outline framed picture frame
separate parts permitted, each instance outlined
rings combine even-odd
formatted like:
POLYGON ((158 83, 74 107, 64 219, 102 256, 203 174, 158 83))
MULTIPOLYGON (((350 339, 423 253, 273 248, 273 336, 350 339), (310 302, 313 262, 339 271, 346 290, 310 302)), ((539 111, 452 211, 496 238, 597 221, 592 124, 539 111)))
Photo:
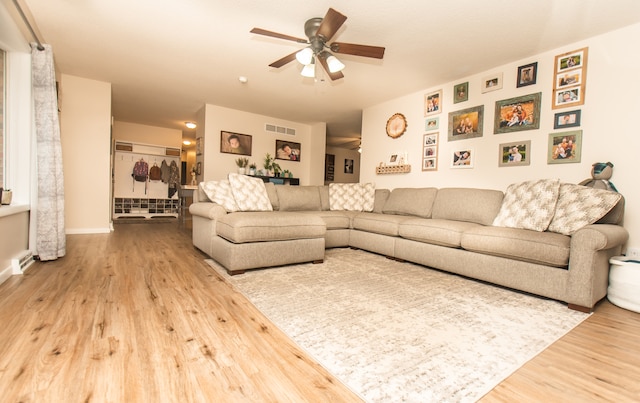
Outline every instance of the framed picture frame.
POLYGON ((581 122, 581 110, 574 110, 572 111, 562 112, 554 114, 554 129, 563 129, 567 128, 580 126, 581 122))
POLYGON ((221 131, 220 142, 220 152, 241 155, 246 155, 251 156, 252 146, 252 136, 250 135, 236 133, 225 131, 221 131))
POLYGON ((422 171, 436 171, 437 169, 437 158, 424 158, 423 161, 422 171))
POLYGON ((502 89, 503 85, 503 72, 486 76, 482 79, 482 83, 481 92, 484 93, 497 90, 502 89))
POLYGON ((573 87, 571 88, 562 89, 554 91, 554 102, 553 107, 554 109, 566 107, 571 106, 581 105, 584 103, 583 98, 583 94, 582 87, 573 87))
POLYGON ((441 111, 442 89, 430 93, 426 94, 425 93, 424 110, 424 116, 427 116, 435 114, 439 114, 441 111))
POLYGON ((399 165, 401 156, 399 153, 393 153, 389 155, 386 162, 386 165, 391 166, 399 165))
POLYGON ((477 106, 449 113, 448 122, 448 141, 460 140, 478 137, 482 137, 483 133, 483 125, 484 105, 477 106))
POLYGON ((430 118, 426 119, 425 124, 425 131, 429 131, 436 130, 439 128, 439 117, 432 117, 434 118, 430 118))
POLYGON ((354 160, 352 159, 345 159, 344 172, 346 174, 353 174, 354 172, 354 160))
POLYGON ((516 84, 517 88, 536 84, 537 80, 537 67, 538 63, 534 62, 529 64, 518 67, 517 78, 517 82, 516 84))
POLYGON ((438 162, 439 133, 427 133, 429 134, 424 134, 423 139, 422 166, 422 171, 433 171, 437 170, 438 162))
POLYGON ((202 155, 204 148, 204 138, 200 137, 199 136, 196 140, 196 155, 198 156, 202 155))
POLYGON ((519 131, 539 129, 540 125, 541 92, 532 94, 496 101, 495 106, 494 129, 494 134, 506 133, 519 131))
POLYGON ((469 82, 465 82, 455 85, 454 84, 453 92, 454 96, 453 97, 453 102, 454 104, 462 102, 469 100, 468 99, 469 82))
POLYGON ((473 149, 467 148, 460 148, 453 151, 451 157, 451 168, 473 168, 474 164, 475 154, 473 149))
POLYGON ((583 105, 585 100, 586 82, 588 58, 588 47, 583 48, 561 54, 555 57, 555 66, 553 88, 553 94, 552 109, 558 109, 572 106, 583 105))
POLYGON ((275 159, 287 160, 292 161, 300 161, 301 157, 301 145, 302 144, 283 140, 276 140, 275 145, 276 150, 275 153, 275 159))
POLYGON ((553 133, 549 134, 548 144, 547 163, 550 164, 577 163, 581 162, 582 130, 576 130, 567 132, 553 133))
POLYGON ((499 144, 499 158, 498 167, 504 167, 530 165, 531 155, 531 140, 516 142, 499 144))
POLYGON ((423 147, 433 146, 438 145, 438 133, 433 133, 431 134, 425 134, 423 137, 423 147))

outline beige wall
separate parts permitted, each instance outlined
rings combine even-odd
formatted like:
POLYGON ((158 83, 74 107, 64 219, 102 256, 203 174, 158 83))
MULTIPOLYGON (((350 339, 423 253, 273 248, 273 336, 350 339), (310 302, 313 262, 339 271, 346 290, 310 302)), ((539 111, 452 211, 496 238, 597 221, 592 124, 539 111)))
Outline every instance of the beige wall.
POLYGON ((558 178, 566 182, 577 183, 590 177, 592 163, 611 161, 614 165, 612 181, 627 200, 625 224, 631 235, 629 246, 640 247, 640 191, 636 173, 638 169, 636 151, 640 149, 640 141, 635 124, 636 114, 640 109, 640 83, 635 78, 640 57, 636 52, 629 52, 629 38, 640 38, 640 23, 632 26, 501 66, 477 75, 461 78, 365 109, 363 115, 362 163, 361 182, 373 181, 380 188, 431 186, 440 187, 473 186, 505 190, 510 183, 537 178, 558 178), (556 55, 582 48, 589 47, 585 105, 555 111, 551 108, 554 59, 556 55), (542 92, 541 122, 540 129, 504 134, 493 134, 495 101, 537 92, 542 92), (578 129, 583 130, 582 158, 580 163, 547 165, 548 134, 565 131, 553 129, 554 112, 582 109, 582 125, 578 129), (420 164, 425 121, 423 113, 424 94, 443 88, 443 111, 438 116, 440 120, 439 166, 437 171, 422 172, 420 164), (447 142, 447 121, 449 112, 484 104, 484 137, 447 142), (532 148, 530 166, 498 167, 499 144, 530 139, 532 148), (375 167, 393 151, 400 152, 407 151, 412 168, 409 174, 375 175, 375 167), (449 159, 454 147, 473 148, 476 156, 474 169, 451 169, 449 159), (408 131, 398 139, 389 138, 384 131, 387 118, 397 112, 404 113, 408 121, 408 131), (518 66, 538 62, 537 84, 516 89, 516 75, 518 66), (482 76, 503 71, 503 89, 482 94, 479 87, 482 76), (466 81, 470 82, 469 101, 452 104, 453 85, 466 81))
POLYGON ((204 175, 202 180, 218 180, 226 178, 230 172, 237 172, 235 161, 238 155, 220 152, 220 131, 226 131, 233 132, 252 136, 252 156, 247 156, 250 162, 256 163, 258 170, 262 168, 264 158, 266 153, 275 154, 275 139, 296 142, 301 144, 301 161, 293 161, 277 160, 283 170, 288 169, 297 177, 302 185, 317 184, 323 184, 324 144, 326 140, 325 124, 307 125, 212 105, 206 105, 204 115, 204 127, 201 133, 202 122, 199 121, 197 136, 204 136, 204 148, 203 163, 204 175), (296 129, 296 135, 279 135, 265 131, 265 123, 296 129))
POLYGON ((62 74, 60 83, 61 99, 61 132, 65 194, 65 224, 67 234, 110 232, 110 194, 111 184, 110 165, 111 87, 110 83, 103 82, 62 74))

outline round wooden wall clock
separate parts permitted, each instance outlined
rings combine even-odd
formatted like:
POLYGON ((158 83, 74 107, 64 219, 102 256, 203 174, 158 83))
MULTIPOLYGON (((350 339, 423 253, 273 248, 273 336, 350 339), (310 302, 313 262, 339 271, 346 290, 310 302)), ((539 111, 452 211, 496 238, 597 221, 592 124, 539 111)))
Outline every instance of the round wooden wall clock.
POLYGON ((406 130, 407 126, 406 117, 400 113, 396 113, 390 117, 387 122, 386 127, 386 132, 389 137, 393 138, 397 138, 404 134, 406 130))

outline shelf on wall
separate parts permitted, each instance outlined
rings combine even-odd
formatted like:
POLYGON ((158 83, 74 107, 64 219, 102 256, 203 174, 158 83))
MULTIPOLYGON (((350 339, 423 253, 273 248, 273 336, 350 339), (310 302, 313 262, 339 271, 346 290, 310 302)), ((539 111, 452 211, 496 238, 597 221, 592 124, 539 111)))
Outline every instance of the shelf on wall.
POLYGON ((409 173, 411 170, 411 165, 409 164, 404 164, 400 165, 391 165, 377 166, 376 169, 376 174, 390 174, 409 173))

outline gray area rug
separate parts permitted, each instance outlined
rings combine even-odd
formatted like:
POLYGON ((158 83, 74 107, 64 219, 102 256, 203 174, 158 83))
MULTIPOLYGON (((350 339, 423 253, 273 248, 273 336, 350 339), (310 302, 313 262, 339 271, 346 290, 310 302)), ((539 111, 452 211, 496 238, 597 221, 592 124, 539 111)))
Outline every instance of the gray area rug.
POLYGON ((469 402, 476 401, 525 363, 587 318, 588 314, 569 310, 565 304, 536 297, 412 264, 397 262, 375 254, 351 249, 328 249, 323 264, 301 264, 268 269, 249 271, 242 275, 230 276, 213 260, 206 261, 302 348, 365 400, 371 402, 469 402))

